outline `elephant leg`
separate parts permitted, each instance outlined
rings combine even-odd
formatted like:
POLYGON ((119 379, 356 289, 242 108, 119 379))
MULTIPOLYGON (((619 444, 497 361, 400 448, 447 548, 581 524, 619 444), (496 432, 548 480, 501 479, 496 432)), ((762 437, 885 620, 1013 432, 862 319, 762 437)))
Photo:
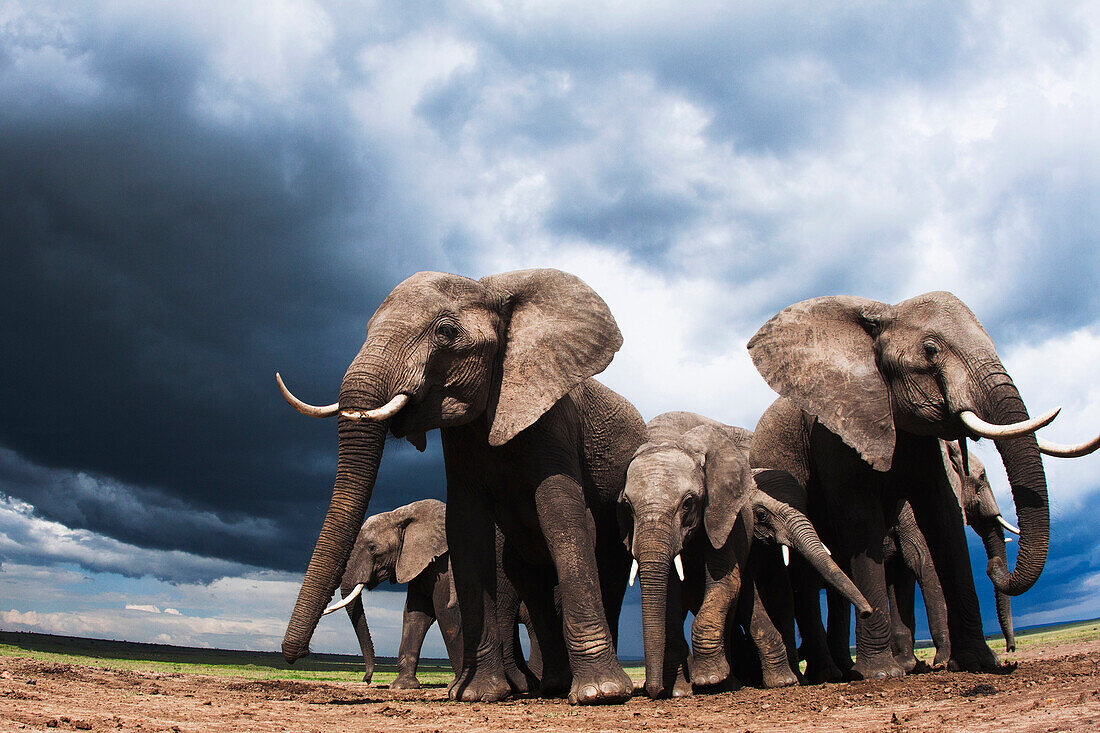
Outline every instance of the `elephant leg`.
POLYGON ((708 553, 708 567, 705 573, 705 586, 704 597, 692 623, 691 636, 692 663, 691 668, 692 683, 701 687, 712 687, 725 681, 731 675, 725 637, 731 608, 736 608, 741 588, 741 566, 719 552, 712 552, 708 553))
MULTIPOLYGON (((918 528, 910 505, 906 502, 899 516, 897 534, 900 553, 907 571, 906 575, 909 580, 906 591, 910 596, 900 601, 910 604, 902 610, 908 609, 911 616, 914 603, 913 579, 920 586, 932 639, 937 651, 932 665, 939 666, 946 664, 950 657, 950 638, 945 597, 924 536, 918 528)), ((915 628, 915 619, 907 618, 911 629, 915 628)))
POLYGON ((984 640, 978 598, 975 588, 966 541, 962 513, 957 499, 946 475, 938 443, 934 438, 911 438, 904 445, 905 468, 920 481, 909 490, 907 498, 912 507, 916 521, 926 541, 945 601, 950 647, 949 668, 971 671, 996 669, 999 665, 999 659, 984 640))
POLYGON ((604 508, 597 516, 597 536, 596 553, 599 571, 601 596, 612 641, 617 649, 619 620, 632 557, 622 541, 617 518, 614 511, 604 508))
POLYGON ((453 468, 457 461, 447 461, 448 495, 446 518, 447 535, 453 575, 459 606, 461 611, 463 660, 462 669, 448 690, 450 699, 464 701, 498 701, 510 695, 511 690, 504 672, 500 645, 496 631, 496 577, 495 526, 482 492, 475 490, 473 481, 464 482, 453 468))
POLYGON ((462 670, 462 627, 461 614, 457 601, 452 572, 449 563, 446 569, 436 579, 432 593, 435 614, 447 651, 450 662, 456 678, 462 670))
POLYGON ((364 658, 365 670, 363 681, 367 683, 371 682, 375 665, 375 653, 372 639, 366 619, 362 598, 362 593, 352 603, 347 606, 347 611, 352 624, 364 658))
POLYGON ((594 521, 585 504, 583 489, 576 480, 563 474, 555 474, 541 481, 535 493, 538 518, 557 571, 562 597, 563 624, 570 665, 573 675, 569 698, 571 704, 585 704, 626 701, 633 693, 633 685, 618 661, 603 605, 595 555, 596 535, 594 521))
POLYGON ((528 668, 535 677, 541 679, 544 666, 542 656, 541 649, 533 621, 524 603, 521 607, 521 616, 522 622, 527 630, 529 645, 529 653, 527 661, 528 668))
POLYGON ((919 665, 914 653, 915 614, 914 614, 916 577, 900 562, 901 558, 895 557, 887 566, 888 598, 891 621, 891 650, 897 663, 908 673, 914 671, 919 665))
POLYGON ((397 663, 397 676, 390 685, 390 689, 418 689, 420 685, 416 677, 417 668, 424 638, 435 619, 435 614, 432 599, 411 591, 407 596, 403 614, 402 635, 397 663))
MULTIPOLYGON (((755 588, 762 602, 767 617, 780 635, 787 657, 787 668, 793 672, 797 681, 802 682, 798 662, 794 620, 794 604, 789 575, 780 558, 778 550, 770 548, 766 553, 754 553, 749 562, 753 565, 753 575, 755 588)), ((800 562, 803 558, 796 556, 790 558, 791 565, 800 562)))
POLYGON ((752 601, 749 634, 760 658, 762 679, 764 687, 771 688, 795 685, 799 682, 790 667, 786 648, 781 635, 768 616, 754 583, 750 582, 752 589, 752 601))
POLYGON ((540 682, 539 690, 542 697, 561 697, 568 693, 572 677, 561 620, 555 597, 556 575, 551 567, 527 562, 519 557, 516 552, 507 552, 502 560, 505 573, 512 583, 529 614, 528 628, 532 646, 530 667, 535 668, 536 650, 540 682))
POLYGON ((843 675, 832 659, 821 615, 820 598, 821 584, 816 572, 805 563, 794 563, 793 557, 790 572, 795 616, 803 645, 799 649, 800 655, 806 662, 806 669, 803 677, 806 683, 813 685, 829 682, 837 682, 843 679, 843 675))
POLYGON ((826 640, 830 653, 831 659, 845 677, 850 676, 853 665, 850 642, 852 630, 851 617, 851 603, 834 589, 826 586, 827 616, 826 640))
POLYGON ((521 602, 518 592, 504 571, 503 555, 505 542, 498 529, 497 538, 497 631, 502 647, 502 657, 505 675, 513 692, 524 693, 538 689, 539 681, 530 671, 523 659, 517 623, 521 602))

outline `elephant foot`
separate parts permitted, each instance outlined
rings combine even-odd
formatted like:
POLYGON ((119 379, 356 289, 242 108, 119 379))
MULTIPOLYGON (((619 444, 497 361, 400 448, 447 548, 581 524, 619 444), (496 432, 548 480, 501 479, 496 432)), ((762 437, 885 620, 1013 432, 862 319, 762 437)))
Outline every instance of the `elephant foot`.
POLYGON ((680 698, 693 696, 693 687, 686 668, 682 668, 676 677, 672 692, 672 698, 680 698))
POLYGON ((938 648, 932 663, 932 668, 944 668, 948 664, 950 656, 951 656, 949 650, 945 648, 938 648))
POLYGON ((520 694, 533 692, 539 689, 540 683, 538 678, 527 674, 522 671, 518 667, 513 669, 506 668, 504 673, 513 692, 520 694))
POLYGON ((373 674, 370 670, 363 675, 362 681, 369 684, 372 680, 373 674))
POLYGON ((814 660, 808 660, 804 677, 808 685, 815 685, 839 682, 843 680, 843 675, 839 668, 829 660, 826 662, 821 662, 814 660))
POLYGON ((729 664, 724 654, 717 654, 704 657, 694 656, 691 667, 692 671, 691 680, 693 685, 701 687, 714 687, 727 679, 730 673, 729 664))
POLYGON ((896 654, 894 657, 895 662, 903 669, 906 674, 913 673, 918 666, 919 662, 918 660, 912 652, 896 654))
POLYGON ((511 689, 502 671, 488 671, 484 667, 465 667, 456 677, 448 689, 448 696, 450 700, 466 702, 495 702, 505 699, 511 695, 511 689))
POLYGON ((996 655, 983 640, 958 649, 953 649, 948 664, 948 669, 952 671, 966 671, 970 672, 995 671, 1001 669, 1002 664, 996 655))
POLYGON ((762 682, 764 687, 768 689, 797 685, 798 679, 787 663, 773 665, 762 669, 762 682))
POLYGON ((633 692, 633 683, 622 669, 618 662, 614 660, 603 668, 579 672, 574 674, 567 702, 574 705, 619 703, 628 700, 633 692))
POLYGON ((571 673, 568 669, 551 671, 544 668, 538 689, 541 697, 546 698, 558 698, 565 697, 569 692, 572 681, 572 677, 571 673))
POLYGON ((906 672, 894 659, 889 653, 873 657, 867 660, 860 659, 852 667, 851 674, 854 679, 881 679, 901 677, 905 676, 906 672))
POLYGON ((389 684, 389 689, 394 690, 414 690, 420 688, 420 683, 414 675, 400 675, 389 684))

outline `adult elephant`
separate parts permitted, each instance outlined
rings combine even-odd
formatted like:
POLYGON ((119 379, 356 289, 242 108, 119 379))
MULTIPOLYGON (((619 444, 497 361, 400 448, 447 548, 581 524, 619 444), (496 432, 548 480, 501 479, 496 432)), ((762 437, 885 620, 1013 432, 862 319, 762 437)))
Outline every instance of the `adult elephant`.
POLYGON ((451 663, 456 674, 462 669, 461 620, 454 587, 445 532, 446 505, 438 500, 426 499, 368 517, 359 531, 340 583, 343 600, 324 610, 323 615, 346 607, 360 645, 365 665, 364 681, 370 682, 374 669, 374 647, 364 612, 362 590, 372 590, 384 581, 408 584, 397 665, 397 676, 390 685, 391 689, 419 689, 416 675, 422 644, 431 625, 438 621, 451 663))
POLYGON ((987 670, 999 662, 984 640, 959 507, 946 477, 936 438, 956 440, 979 436, 994 437, 1008 474, 1022 533, 1016 565, 1011 573, 1004 559, 991 558, 987 571, 996 589, 1009 595, 1021 594, 1034 584, 1043 569, 1050 539, 1046 480, 1034 431, 1053 418, 1055 412, 1033 421, 997 354, 993 342, 971 311, 951 293, 933 292, 894 305, 848 296, 814 298, 788 307, 769 320, 747 344, 755 365, 770 385, 785 397, 772 405, 758 423, 752 451, 753 465, 785 469, 820 496, 838 540, 825 539, 850 567, 852 579, 876 610, 869 618, 856 621, 857 659, 853 669, 861 677, 899 676, 904 672, 891 655, 882 546, 888 528, 894 526, 903 500, 908 499, 927 540, 947 602, 952 667, 987 670))
POLYGON ((834 563, 807 518, 759 487, 794 481, 781 471, 750 472, 748 450, 752 433, 690 412, 669 412, 656 417, 646 425, 646 442, 638 448, 629 466, 621 504, 621 519, 641 585, 643 632, 647 692, 653 699, 670 691, 675 697, 692 693, 692 685, 713 686, 725 681, 729 674, 725 636, 730 609, 735 608, 742 592, 753 595, 748 626, 762 666, 765 686, 774 687, 796 683, 782 639, 763 610, 745 567, 754 536, 764 541, 794 547, 835 585, 868 611, 867 603, 834 563), (686 610, 694 612, 690 665, 682 629, 686 610), (670 569, 675 567, 682 583, 671 578, 670 569))
POLYGON ((509 694, 497 637, 495 585, 495 522, 520 556, 546 578, 539 599, 522 587, 542 648, 544 669, 571 669, 570 703, 622 702, 632 694, 632 685, 617 659, 613 640, 630 558, 619 541, 615 510, 629 459, 644 437, 644 422, 627 400, 590 378, 606 368, 623 339, 607 306, 580 278, 555 270, 526 270, 476 279, 426 271, 409 277, 390 293, 368 322, 366 341, 344 375, 338 403, 317 407, 303 403, 284 389, 284 397, 303 413, 320 417, 338 416, 339 455, 332 499, 282 644, 288 662, 304 656, 319 616, 339 581, 370 497, 388 431, 423 448, 427 430, 441 429, 447 480, 447 535, 462 618, 463 670, 448 691, 451 699, 498 701, 509 694), (560 583, 563 623, 552 622, 553 592, 544 588, 555 579, 560 583), (550 658, 556 648, 567 648, 568 660, 550 658), (561 645, 546 638, 556 629, 561 645))

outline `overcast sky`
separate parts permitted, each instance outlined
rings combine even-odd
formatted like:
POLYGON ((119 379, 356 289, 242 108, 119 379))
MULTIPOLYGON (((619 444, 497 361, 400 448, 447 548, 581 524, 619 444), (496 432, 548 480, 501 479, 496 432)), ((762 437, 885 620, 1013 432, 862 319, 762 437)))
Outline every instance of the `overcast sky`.
MULTIPOLYGON (((692 410, 750 428, 774 397, 749 361, 744 343, 766 319, 793 301, 841 292, 895 302, 929 290, 952 290, 978 314, 1034 413, 1062 404, 1063 414, 1043 433, 1054 440, 1079 441, 1100 431, 1100 245, 1100 15, 1091 3, 695 3, 135 2, 7 1, 0 13, 0 627, 235 648, 277 649, 328 500, 336 459, 335 425, 293 414, 273 386, 275 370, 308 402, 331 403, 374 309, 395 284, 420 269, 475 276, 528 267, 554 267, 578 274, 605 297, 626 341, 602 379, 634 402, 647 419, 669 409, 692 410)), ((1046 460, 1053 519, 1052 553, 1039 585, 1015 602, 1019 625, 1100 616, 1100 455, 1074 461, 1046 460)), ((443 493, 442 456, 436 434, 423 455, 402 442, 387 449, 371 512, 443 493)), ((403 596, 378 590, 367 599, 379 654, 396 654, 403 596)), ((314 649, 351 652, 357 648, 346 617, 321 622, 314 649)), ((623 656, 641 656, 636 595, 630 595, 624 617, 623 656)), ((987 629, 997 626, 979 543, 971 538, 987 629)), ((978 445, 1008 516, 1012 506, 997 453, 978 445)), ((445 655, 433 632, 425 654, 445 655)))

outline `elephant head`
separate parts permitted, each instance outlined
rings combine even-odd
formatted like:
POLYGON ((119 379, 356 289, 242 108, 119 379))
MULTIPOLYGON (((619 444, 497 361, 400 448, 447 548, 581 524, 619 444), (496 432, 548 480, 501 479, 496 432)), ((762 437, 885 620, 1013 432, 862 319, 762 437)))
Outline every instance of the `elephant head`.
MULTIPOLYGON (((646 688, 651 697, 658 697, 664 689, 668 582, 671 565, 684 581, 680 552, 693 537, 705 535, 705 541, 715 552, 733 548, 729 537, 738 518, 747 514, 749 522, 760 525, 759 535, 798 549, 828 580, 847 594, 861 611, 870 612, 869 604, 831 559, 806 516, 758 488, 756 479, 769 480, 767 474, 754 478, 747 455, 752 433, 688 413, 666 413, 647 424, 647 442, 638 448, 628 468, 626 484, 621 500, 622 521, 641 585, 644 654, 646 661, 646 688)), ((742 557, 733 560, 737 565, 746 559, 742 557)))
MULTIPOLYGON (((996 589, 1013 596, 1032 587, 1044 567, 1049 541, 1049 516, 1046 480, 1034 431, 1054 417, 1056 410, 1032 421, 1014 383, 1001 362, 989 336, 969 308, 951 293, 933 292, 892 305, 853 296, 820 297, 789 306, 767 322, 747 344, 753 361, 770 386, 812 415, 853 449, 876 470, 890 470, 898 430, 950 440, 968 437, 994 437, 1008 474, 1022 533, 1016 567, 1010 574, 1005 560, 991 558, 987 571, 996 589)), ((1046 448, 1069 448, 1044 444, 1046 448)))
POLYGON ((370 498, 388 431, 424 449, 426 431, 482 421, 489 445, 501 446, 530 425, 578 384, 606 368, 623 339, 606 304, 580 279, 557 270, 527 270, 486 277, 479 281, 448 274, 421 271, 396 286, 368 321, 366 340, 344 375, 337 404, 312 406, 298 400, 278 381, 286 399, 301 412, 315 417, 338 417, 339 454, 332 498, 283 641, 283 654, 289 662, 308 654, 308 644, 320 615, 342 576, 370 498))
MULTIPOLYGON (((974 455, 968 455, 965 459, 958 443, 941 441, 941 447, 948 478, 958 498, 966 522, 982 539, 988 559, 1000 558, 1001 562, 1007 562, 1005 530, 1018 535, 1020 531, 1004 519, 995 498, 983 463, 974 455)), ((995 589, 995 598, 998 618, 1006 643, 1006 651, 1015 651, 1015 641, 1010 597, 995 589)))

